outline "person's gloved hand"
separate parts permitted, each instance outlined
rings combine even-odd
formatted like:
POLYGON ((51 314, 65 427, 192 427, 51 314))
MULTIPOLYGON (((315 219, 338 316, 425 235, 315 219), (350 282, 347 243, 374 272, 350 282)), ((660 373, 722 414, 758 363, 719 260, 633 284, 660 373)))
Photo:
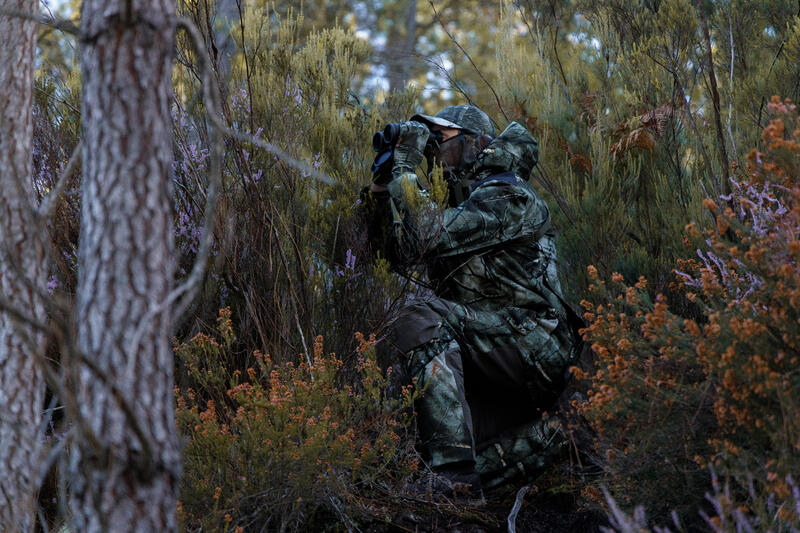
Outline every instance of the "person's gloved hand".
POLYGON ((405 172, 414 172, 417 166, 422 162, 424 149, 430 134, 429 129, 424 124, 414 121, 409 121, 400 124, 400 129, 399 140, 394 152, 394 161, 392 169, 393 177, 405 172))

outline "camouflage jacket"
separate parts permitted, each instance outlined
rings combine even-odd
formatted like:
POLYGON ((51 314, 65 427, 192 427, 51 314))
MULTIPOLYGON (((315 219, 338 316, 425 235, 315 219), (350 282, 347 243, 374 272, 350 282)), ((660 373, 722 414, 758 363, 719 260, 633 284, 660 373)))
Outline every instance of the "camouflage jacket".
POLYGON ((383 204, 394 213, 383 220, 393 220, 394 262, 425 264, 436 296, 480 309, 494 309, 506 307, 520 307, 546 313, 557 313, 551 318, 566 318, 556 267, 557 260, 549 208, 527 181, 538 156, 537 142, 522 125, 512 123, 481 153, 470 177, 472 181, 469 197, 455 208, 436 209, 427 201, 428 195, 413 173, 400 173, 388 184, 389 198, 383 204))

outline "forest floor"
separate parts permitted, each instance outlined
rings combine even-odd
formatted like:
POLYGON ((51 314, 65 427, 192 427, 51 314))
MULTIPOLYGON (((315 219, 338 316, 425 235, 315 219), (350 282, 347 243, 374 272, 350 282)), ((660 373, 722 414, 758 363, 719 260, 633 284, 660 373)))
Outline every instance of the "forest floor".
POLYGON ((571 467, 567 464, 553 466, 549 472, 532 484, 520 499, 521 503, 514 521, 514 529, 509 528, 509 519, 522 487, 508 486, 487 494, 485 505, 470 507, 420 499, 394 499, 390 505, 378 498, 369 502, 361 499, 361 506, 365 517, 358 521, 358 530, 376 533, 392 532, 437 533, 491 533, 507 531, 511 533, 591 533, 600 531, 601 526, 608 526, 608 519, 596 504, 591 504, 577 494, 574 486, 564 473, 571 467))

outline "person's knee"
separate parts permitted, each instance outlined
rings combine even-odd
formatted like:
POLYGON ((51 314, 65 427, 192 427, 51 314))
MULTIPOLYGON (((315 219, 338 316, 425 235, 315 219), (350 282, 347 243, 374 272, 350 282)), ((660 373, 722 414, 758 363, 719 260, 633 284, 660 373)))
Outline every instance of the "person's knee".
POLYGON ((403 354, 408 354, 420 346, 427 344, 441 337, 443 333, 443 319, 438 310, 428 302, 419 302, 406 306, 395 320, 393 327, 394 344, 403 354))

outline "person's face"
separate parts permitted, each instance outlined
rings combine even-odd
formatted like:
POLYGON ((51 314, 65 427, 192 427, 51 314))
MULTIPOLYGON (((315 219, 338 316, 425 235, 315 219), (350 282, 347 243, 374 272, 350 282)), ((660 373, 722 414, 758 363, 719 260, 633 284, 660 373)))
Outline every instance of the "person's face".
POLYGON ((442 127, 434 124, 431 129, 442 133, 442 141, 439 145, 438 149, 434 151, 434 156, 437 162, 441 163, 447 168, 457 167, 461 159, 462 145, 456 138, 461 132, 459 129, 442 127))

